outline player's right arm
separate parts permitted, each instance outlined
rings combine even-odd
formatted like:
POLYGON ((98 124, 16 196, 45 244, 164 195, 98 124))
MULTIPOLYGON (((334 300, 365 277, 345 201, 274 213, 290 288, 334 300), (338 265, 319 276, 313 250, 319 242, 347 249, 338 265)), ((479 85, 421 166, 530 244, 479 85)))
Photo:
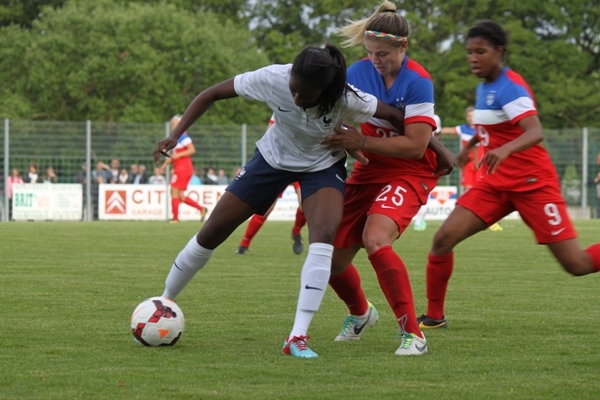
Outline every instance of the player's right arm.
POLYGON ((454 127, 442 127, 440 133, 441 134, 450 134, 457 135, 456 128, 454 127))
POLYGON ((479 138, 476 133, 469 141, 460 151, 457 157, 457 165, 461 168, 465 166, 471 159, 470 155, 471 151, 479 142, 479 138))
POLYGON ((187 108, 177 126, 168 137, 160 141, 157 145, 154 152, 154 156, 155 164, 159 162, 161 154, 168 157, 167 152, 175 147, 180 136, 217 101, 237 97, 238 95, 234 88, 234 77, 203 90, 190 104, 187 108))

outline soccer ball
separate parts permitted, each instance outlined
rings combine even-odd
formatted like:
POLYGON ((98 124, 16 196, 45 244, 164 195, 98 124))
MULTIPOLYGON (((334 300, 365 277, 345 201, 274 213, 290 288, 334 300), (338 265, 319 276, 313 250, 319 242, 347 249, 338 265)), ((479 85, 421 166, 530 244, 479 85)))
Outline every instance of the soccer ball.
POLYGON ((176 303, 164 297, 153 297, 145 300, 136 307, 131 318, 131 329, 135 339, 137 341, 145 346, 167 346, 174 345, 179 339, 183 332, 185 323, 183 313, 176 303))

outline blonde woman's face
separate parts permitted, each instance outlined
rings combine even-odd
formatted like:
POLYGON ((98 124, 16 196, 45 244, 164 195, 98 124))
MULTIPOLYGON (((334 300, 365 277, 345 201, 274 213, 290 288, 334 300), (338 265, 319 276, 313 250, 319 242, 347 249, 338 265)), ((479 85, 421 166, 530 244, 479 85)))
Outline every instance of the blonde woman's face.
POLYGON ((372 40, 367 39, 364 44, 370 60, 378 72, 383 76, 395 76, 399 71, 405 56, 406 42, 403 43, 402 46, 397 47, 390 43, 380 40, 372 40))
POLYGON ((468 125, 472 126, 473 124, 473 117, 474 111, 470 111, 466 113, 466 120, 468 125))
POLYGON ((171 132, 176 128, 180 120, 181 119, 173 119, 171 122, 171 132))

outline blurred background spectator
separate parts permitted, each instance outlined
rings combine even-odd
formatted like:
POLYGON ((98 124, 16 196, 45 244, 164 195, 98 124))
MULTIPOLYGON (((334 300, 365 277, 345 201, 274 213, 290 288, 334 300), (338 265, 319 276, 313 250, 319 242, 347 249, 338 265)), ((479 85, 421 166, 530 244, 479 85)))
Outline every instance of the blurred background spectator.
POLYGON ((230 180, 227 176, 224 168, 219 168, 217 172, 217 184, 222 185, 228 185, 230 181, 230 180))
POLYGON ((160 168, 158 167, 154 167, 154 175, 151 176, 148 181, 149 184, 161 185, 165 185, 166 183, 166 179, 160 172, 160 168))
POLYGON ((123 184, 124 184, 128 183, 129 177, 129 176, 128 172, 126 168, 122 168, 120 171, 119 175, 117 177, 116 183, 123 184))
POLYGON ((206 174, 204 178, 203 183, 207 185, 216 185, 218 180, 218 176, 217 176, 213 167, 208 167, 206 174))
POLYGON ((112 175, 109 170, 109 166, 101 161, 96 162, 96 168, 91 174, 92 184, 108 183, 112 175))
POLYGON ((109 183, 118 183, 118 177, 121 171, 119 167, 120 166, 120 162, 117 158, 113 158, 111 161, 110 166, 111 177, 109 181, 109 183))
POLYGON ((43 181, 45 183, 58 183, 58 179, 53 167, 49 165, 46 169, 45 176, 44 174, 43 181))
POLYGON ((135 177, 133 183, 136 184, 146 184, 148 180, 148 178, 145 165, 138 165, 138 172, 135 177))
POLYGON ((204 172, 203 168, 199 166, 198 166, 194 168, 194 173, 191 178, 189 184, 190 186, 201 185, 203 184, 203 180, 204 172))
POLYGON ((16 168, 11 169, 11 174, 8 178, 7 183, 7 196, 9 204, 9 214, 8 219, 12 221, 12 190, 14 184, 20 184, 24 183, 24 181, 20 174, 19 170, 16 168))
POLYGON ((23 179, 25 183, 43 183, 43 179, 42 178, 38 173, 38 169, 37 164, 33 163, 29 165, 27 174, 23 179))
POLYGON ((131 184, 134 183, 134 180, 138 173, 138 168, 137 164, 131 164, 129 170, 129 174, 127 183, 131 184))

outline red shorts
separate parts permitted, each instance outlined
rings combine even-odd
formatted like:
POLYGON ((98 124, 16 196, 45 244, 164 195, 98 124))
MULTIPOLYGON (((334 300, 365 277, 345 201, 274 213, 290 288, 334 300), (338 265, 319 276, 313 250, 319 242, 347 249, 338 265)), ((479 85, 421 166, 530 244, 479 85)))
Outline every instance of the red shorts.
POLYGON ((395 221, 400 235, 410 223, 421 207, 427 200, 428 194, 437 185, 437 178, 404 177, 386 184, 382 183, 368 184, 346 184, 346 198, 341 225, 338 229, 334 245, 337 248, 347 248, 357 243, 362 244, 362 236, 367 217, 372 214, 380 214, 385 215, 395 221))
POLYGON ((193 174, 193 170, 189 169, 175 169, 172 174, 170 184, 171 186, 181 190, 187 190, 188 184, 193 174))
POLYGON ((485 181, 481 181, 458 198, 457 204, 469 210, 484 221, 489 227, 513 211, 518 211, 522 219, 533 231, 538 243, 543 244, 558 242, 578 237, 568 216, 566 203, 559 188, 554 185, 547 185, 527 191, 511 191, 494 188, 485 181))
POLYGON ((473 186, 473 184, 481 179, 481 170, 476 170, 474 164, 472 161, 467 164, 461 169, 461 185, 465 187, 469 187, 473 186))

